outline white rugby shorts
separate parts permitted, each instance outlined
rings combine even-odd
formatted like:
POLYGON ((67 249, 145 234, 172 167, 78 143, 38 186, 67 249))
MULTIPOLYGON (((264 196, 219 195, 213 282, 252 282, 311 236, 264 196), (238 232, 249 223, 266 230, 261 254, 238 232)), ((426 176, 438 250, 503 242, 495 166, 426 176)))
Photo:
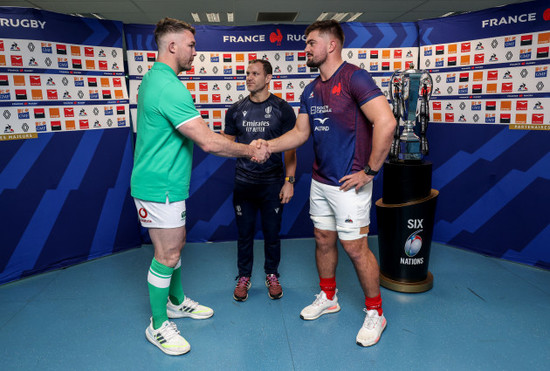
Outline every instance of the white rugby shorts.
POLYGON ((164 203, 146 201, 134 198, 135 203, 141 225, 147 228, 176 228, 185 226, 186 218, 186 206, 185 201, 169 202, 168 200, 164 203))
POLYGON ((310 216, 326 217, 329 216, 333 217, 337 226, 345 228, 359 228, 368 226, 370 223, 370 214, 372 195, 373 183, 371 182, 362 187, 358 194, 354 188, 347 191, 340 190, 338 186, 327 185, 312 179, 310 194, 310 216))

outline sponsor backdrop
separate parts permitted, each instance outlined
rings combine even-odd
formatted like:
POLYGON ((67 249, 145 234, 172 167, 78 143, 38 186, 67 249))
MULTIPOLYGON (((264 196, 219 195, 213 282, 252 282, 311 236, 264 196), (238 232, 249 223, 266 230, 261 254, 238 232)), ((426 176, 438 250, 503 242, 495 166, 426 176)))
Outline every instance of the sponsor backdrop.
MULTIPOLYGON (((7 215, 0 252, 0 283, 139 245, 146 234, 139 228, 128 189, 132 157, 132 136, 128 117, 135 114, 139 82, 157 58, 152 25, 124 25, 127 55, 127 70, 123 70, 121 23, 72 17, 48 12, 17 8, 0 8, 0 103, 1 107, 0 206, 7 215), (128 73, 128 95, 123 73, 128 73)), ((346 38, 344 58, 368 70, 386 94, 392 70, 409 68, 411 64, 430 70, 435 82, 428 135, 434 167, 433 187, 440 190, 433 240, 549 269, 550 256, 546 249, 550 236, 549 198, 542 191, 548 189, 549 94, 547 81, 550 11, 543 0, 445 18, 408 23, 343 23, 346 38)), ((197 54, 193 70, 179 76, 192 94, 200 112, 214 132, 223 130, 225 109, 246 95, 245 72, 249 59, 268 58, 275 69, 270 91, 288 101, 297 111, 302 90, 318 73, 305 65, 303 25, 268 25, 249 27, 197 26, 197 54)), ((188 202, 188 241, 236 240, 231 198, 235 161, 204 154, 199 148, 194 157, 191 196, 188 202)), ((282 238, 311 237, 312 226, 308 216, 308 197, 313 157, 310 141, 300 148, 294 199, 285 207, 282 231, 282 238)), ((375 184, 374 201, 381 197, 381 176, 375 184)), ((377 234, 376 214, 372 212, 371 234, 377 234)))
POLYGON ((130 128, 126 81, 123 68, 122 23, 67 16, 55 13, 21 8, 0 8, 0 208, 4 217, 0 227, 0 283, 138 246, 141 242, 133 204, 129 194, 129 178, 132 164, 133 134, 130 128))

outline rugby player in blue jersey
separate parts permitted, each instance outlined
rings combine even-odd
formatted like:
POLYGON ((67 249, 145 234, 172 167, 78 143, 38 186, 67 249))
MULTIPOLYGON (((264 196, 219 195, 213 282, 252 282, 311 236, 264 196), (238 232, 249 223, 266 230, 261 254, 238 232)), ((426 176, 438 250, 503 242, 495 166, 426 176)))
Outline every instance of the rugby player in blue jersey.
POLYGON ((316 247, 315 253, 321 291, 312 304, 305 307, 299 315, 305 320, 313 320, 322 315, 340 311, 337 295, 335 275, 338 258, 337 240, 339 240, 352 261, 365 296, 365 320, 356 337, 357 345, 368 346, 376 344, 386 326, 386 319, 383 313, 379 282, 379 268, 375 257, 368 247, 367 236, 369 231, 372 190, 372 180, 382 166, 388 154, 396 124, 395 120, 388 102, 367 71, 343 61, 341 54, 344 43, 344 33, 337 20, 317 21, 305 29, 307 66, 319 68, 320 75, 305 88, 301 97, 301 104, 296 124, 293 130, 278 138, 268 141, 269 151, 275 153, 298 147, 312 135, 315 156, 310 197, 310 214, 313 222, 316 247))

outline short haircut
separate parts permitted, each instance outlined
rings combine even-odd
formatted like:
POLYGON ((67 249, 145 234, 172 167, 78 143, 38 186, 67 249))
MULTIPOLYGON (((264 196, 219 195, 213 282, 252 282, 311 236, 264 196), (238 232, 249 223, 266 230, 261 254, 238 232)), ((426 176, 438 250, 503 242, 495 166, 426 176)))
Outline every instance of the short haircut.
POLYGON ((178 33, 186 30, 191 32, 195 36, 195 28, 186 22, 171 18, 167 17, 162 19, 158 22, 154 31, 155 40, 158 46, 161 38, 165 35, 171 33, 178 33))
POLYGON ((266 75, 272 75, 273 73, 273 69, 271 64, 269 61, 262 59, 254 59, 250 61, 249 60, 249 65, 255 63, 261 63, 263 66, 264 71, 266 75))
POLYGON ((334 20, 324 20, 322 21, 317 21, 308 26, 305 32, 306 38, 312 31, 319 31, 320 34, 330 34, 334 36, 341 42, 342 46, 344 45, 345 36, 343 31, 338 21, 334 20))

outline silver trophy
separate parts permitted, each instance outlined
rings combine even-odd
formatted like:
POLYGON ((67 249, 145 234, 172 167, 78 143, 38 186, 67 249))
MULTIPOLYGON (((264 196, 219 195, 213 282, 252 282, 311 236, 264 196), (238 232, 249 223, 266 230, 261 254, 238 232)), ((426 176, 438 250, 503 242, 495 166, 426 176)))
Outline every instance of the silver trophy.
POLYGON ((397 125, 389 155, 390 161, 393 162, 401 161, 408 162, 420 162, 424 156, 428 154, 428 143, 426 137, 427 126, 429 119, 429 111, 428 102, 430 98, 433 85, 432 77, 427 71, 415 70, 411 63, 411 69, 404 71, 398 70, 394 72, 390 80, 390 99, 393 105, 393 113, 398 123, 403 120, 403 129, 400 134, 400 125, 397 125))

